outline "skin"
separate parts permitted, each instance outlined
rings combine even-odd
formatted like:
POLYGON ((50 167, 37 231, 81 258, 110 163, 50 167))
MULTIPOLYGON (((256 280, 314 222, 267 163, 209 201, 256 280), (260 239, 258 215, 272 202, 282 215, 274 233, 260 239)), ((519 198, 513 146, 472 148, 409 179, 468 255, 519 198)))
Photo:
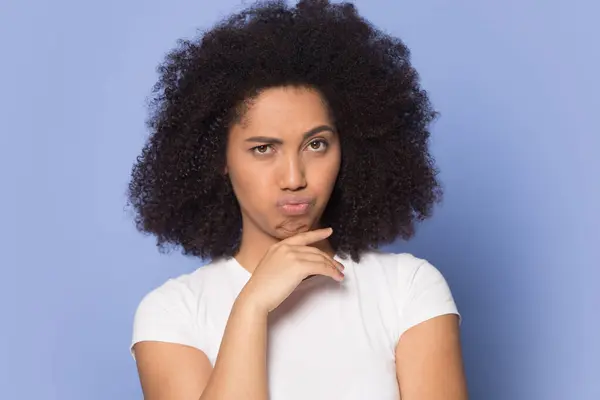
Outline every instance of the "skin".
MULTIPOLYGON (((256 275, 269 278, 278 275, 272 265, 280 265, 282 260, 293 260, 288 251, 291 247, 306 250, 307 246, 317 248, 330 258, 334 253, 326 238, 330 233, 319 230, 319 221, 329 198, 339 170, 341 155, 339 140, 325 104, 318 92, 304 88, 287 87, 269 89, 263 92, 251 103, 242 120, 231 128, 227 150, 227 165, 224 172, 229 175, 242 212, 243 231, 241 244, 236 260, 254 275, 236 301, 231 312, 214 369, 205 354, 197 349, 172 343, 140 342, 134 347, 145 400, 268 399, 266 356, 268 311, 254 300, 252 282, 256 275), (288 195, 309 197, 311 205, 304 214, 290 216, 278 203, 288 195), (264 258, 280 258, 270 266, 263 266, 264 258)), ((467 394, 461 354, 458 321, 456 315, 445 315, 428 320, 406 331, 400 339, 396 349, 396 371, 402 400, 466 400, 467 394)), ((312 272, 334 276, 333 269, 312 272)), ((299 279, 310 274, 305 269, 299 279)))
MULTIPOLYGON (((230 132, 227 154, 227 172, 241 209, 243 229, 240 249, 235 259, 251 273, 269 247, 283 239, 318 227, 320 218, 327 204, 339 171, 341 156, 339 139, 322 98, 316 91, 293 87, 268 89, 255 101, 240 123, 233 126, 230 132), (283 198, 292 195, 312 198, 314 202, 305 216, 286 216, 276 204, 283 198)), ((332 256, 333 252, 327 241, 315 245, 332 256)))

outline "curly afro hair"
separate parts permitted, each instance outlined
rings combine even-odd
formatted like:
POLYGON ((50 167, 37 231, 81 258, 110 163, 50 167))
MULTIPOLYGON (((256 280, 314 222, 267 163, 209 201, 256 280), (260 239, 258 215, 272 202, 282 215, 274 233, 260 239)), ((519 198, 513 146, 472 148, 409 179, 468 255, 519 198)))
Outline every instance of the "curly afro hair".
POLYGON ((356 8, 350 3, 331 4, 327 1, 303 0, 293 7, 280 0, 258 3, 222 21, 193 40, 180 40, 158 68, 160 77, 153 91, 148 122, 151 134, 133 168, 128 193, 128 205, 133 206, 138 231, 156 235, 160 251, 172 246, 181 247, 184 254, 212 259, 233 256, 239 247, 241 236, 241 214, 227 176, 223 175, 229 126, 243 117, 244 104, 266 88, 288 85, 312 88, 320 92, 328 105, 340 136, 342 155, 340 171, 321 221, 335 230, 329 241, 338 255, 358 261, 361 253, 401 238, 406 240, 414 235, 416 222, 428 218, 442 194, 434 161, 428 151, 429 127, 436 115, 409 59, 409 51, 402 41, 382 32, 358 15, 356 8))

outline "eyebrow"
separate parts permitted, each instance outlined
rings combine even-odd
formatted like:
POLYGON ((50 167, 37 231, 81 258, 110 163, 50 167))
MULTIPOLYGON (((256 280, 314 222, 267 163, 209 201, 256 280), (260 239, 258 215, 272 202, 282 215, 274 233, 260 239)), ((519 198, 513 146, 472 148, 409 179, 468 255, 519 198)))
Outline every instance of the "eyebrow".
MULTIPOLYGON (((322 125, 311 129, 303 134, 303 141, 308 139, 322 132, 327 131, 334 133, 334 129, 330 126, 326 125, 322 125)), ((245 139, 247 140, 244 141, 249 142, 263 143, 274 144, 281 144, 284 142, 280 139, 271 137, 263 136, 256 136, 245 139)))

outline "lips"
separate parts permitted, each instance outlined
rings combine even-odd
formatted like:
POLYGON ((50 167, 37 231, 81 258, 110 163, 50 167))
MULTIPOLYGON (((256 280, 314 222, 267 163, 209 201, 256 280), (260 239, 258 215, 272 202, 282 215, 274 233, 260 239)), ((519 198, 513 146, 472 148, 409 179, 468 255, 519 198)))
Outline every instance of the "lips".
POLYGON ((287 196, 280 199, 277 204, 278 208, 286 215, 303 215, 309 212, 310 208, 315 202, 313 198, 307 197, 291 196, 287 196))

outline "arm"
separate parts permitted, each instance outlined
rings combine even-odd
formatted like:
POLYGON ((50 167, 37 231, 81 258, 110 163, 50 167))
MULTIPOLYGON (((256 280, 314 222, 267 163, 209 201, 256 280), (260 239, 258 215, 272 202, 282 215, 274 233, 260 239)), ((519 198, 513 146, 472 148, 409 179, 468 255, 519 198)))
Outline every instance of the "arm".
POLYGON ((195 348, 180 344, 152 341, 145 341, 135 344, 134 349, 138 372, 145 400, 161 400, 166 399, 189 400, 198 400, 207 384, 213 368, 207 356, 201 351, 195 348))
POLYGON ((214 369, 212 368, 206 355, 198 349, 182 345, 156 342, 142 342, 135 345, 135 351, 141 383, 145 400, 194 400, 233 399, 264 400, 268 399, 266 363, 267 327, 267 313, 259 311, 240 297, 233 306, 225 331, 214 369))
POLYGON ((324 239, 331 235, 332 229, 321 229, 295 235, 272 246, 252 274, 251 278, 239 294, 231 310, 214 367, 211 372, 210 362, 202 351, 201 332, 197 332, 190 322, 193 318, 189 311, 197 301, 194 295, 173 281, 146 297, 137 311, 134 326, 135 352, 144 393, 146 400, 268 400, 267 363, 267 322, 269 312, 277 307, 297 286, 307 276, 318 274, 341 280, 343 266, 325 253, 308 245, 324 239), (157 343, 162 340, 180 344, 157 343), (190 344, 189 348, 182 344, 190 344))
POLYGON ((244 297, 240 296, 234 305, 224 333, 223 339, 212 375, 200 400, 226 399, 268 400, 268 393, 266 357, 267 343, 267 312, 261 311, 249 302, 244 301, 244 297))
POLYGON ((396 369, 402 400, 467 400, 467 388, 461 353, 458 317, 455 313, 436 317, 421 323, 407 330, 401 337, 396 348, 396 369))

